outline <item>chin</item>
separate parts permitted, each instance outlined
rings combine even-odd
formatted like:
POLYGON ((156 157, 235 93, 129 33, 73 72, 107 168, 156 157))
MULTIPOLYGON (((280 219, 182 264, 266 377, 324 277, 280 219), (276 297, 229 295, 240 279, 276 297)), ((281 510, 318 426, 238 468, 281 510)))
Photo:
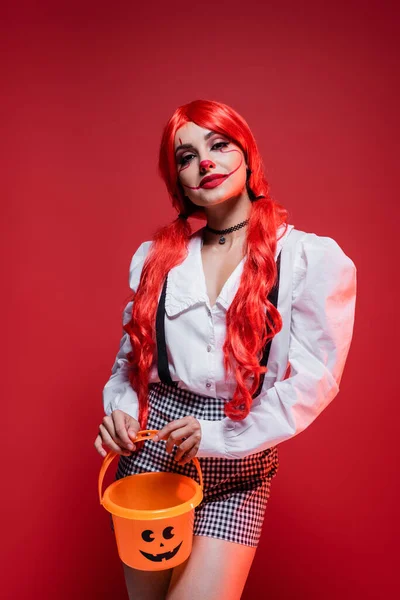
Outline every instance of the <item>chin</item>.
POLYGON ((230 199, 234 197, 238 197, 242 195, 243 191, 243 187, 239 187, 235 186, 224 190, 216 188, 212 190, 205 190, 204 197, 207 206, 210 202, 215 203, 219 203, 230 199))

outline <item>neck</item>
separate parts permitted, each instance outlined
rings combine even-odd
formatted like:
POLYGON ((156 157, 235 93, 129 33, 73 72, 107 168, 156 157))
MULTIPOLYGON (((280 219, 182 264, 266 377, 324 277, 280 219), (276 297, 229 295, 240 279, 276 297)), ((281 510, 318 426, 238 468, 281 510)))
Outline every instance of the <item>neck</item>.
MULTIPOLYGON (((221 202, 218 204, 204 207, 204 211, 207 219, 207 225, 212 228, 220 230, 227 229, 248 219, 250 215, 252 203, 248 197, 243 197, 239 199, 233 198, 221 202)), ((241 230, 237 230, 226 235, 233 236, 236 234, 240 234, 241 230)))
POLYGON ((238 230, 236 230, 227 234, 224 234, 226 241, 223 245, 219 244, 220 235, 209 232, 207 229, 203 228, 202 233, 202 246, 213 246, 219 252, 227 252, 234 248, 237 248, 239 244, 241 248, 245 241, 247 235, 247 231, 248 225, 246 225, 238 230))
MULTIPOLYGON (((209 231, 205 226, 202 231, 202 236, 203 244, 208 246, 212 245, 221 248, 221 245, 218 240, 223 236, 226 240, 223 246, 226 252, 238 244, 242 244, 247 236, 248 226, 248 222, 246 224, 239 228, 224 234, 219 234, 209 231)), ((208 222, 208 226, 221 231, 248 220, 249 214, 240 216, 238 214, 237 219, 233 219, 230 214, 228 219, 217 221, 217 226, 214 222, 213 226, 208 222)))

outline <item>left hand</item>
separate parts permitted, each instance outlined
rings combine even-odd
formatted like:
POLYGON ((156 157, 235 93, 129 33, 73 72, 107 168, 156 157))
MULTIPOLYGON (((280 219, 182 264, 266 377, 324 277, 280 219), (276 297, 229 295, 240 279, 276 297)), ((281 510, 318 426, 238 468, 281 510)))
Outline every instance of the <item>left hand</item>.
POLYGON ((200 445, 201 437, 201 427, 199 422, 194 416, 187 416, 170 422, 157 432, 152 441, 157 441, 161 439, 167 440, 166 447, 167 452, 171 454, 174 444, 179 447, 174 458, 178 463, 182 465, 190 461, 196 455, 200 445))

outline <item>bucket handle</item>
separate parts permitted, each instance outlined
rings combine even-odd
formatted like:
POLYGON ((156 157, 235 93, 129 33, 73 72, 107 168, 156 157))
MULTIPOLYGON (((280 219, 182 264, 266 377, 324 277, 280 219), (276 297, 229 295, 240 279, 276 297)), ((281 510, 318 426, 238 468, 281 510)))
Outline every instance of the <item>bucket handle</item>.
MULTIPOLYGON (((111 450, 110 450, 107 455, 104 459, 100 470, 98 484, 98 488, 100 504, 103 505, 103 500, 102 487, 105 474, 108 468, 115 456, 119 456, 120 454, 111 450)), ((138 432, 133 442, 138 442, 147 439, 152 439, 158 432, 158 430, 152 429, 153 430, 148 429, 146 430, 142 430, 138 432)), ((200 481, 200 486, 203 493, 203 478, 201 469, 199 461, 195 456, 192 459, 196 467, 200 481)))

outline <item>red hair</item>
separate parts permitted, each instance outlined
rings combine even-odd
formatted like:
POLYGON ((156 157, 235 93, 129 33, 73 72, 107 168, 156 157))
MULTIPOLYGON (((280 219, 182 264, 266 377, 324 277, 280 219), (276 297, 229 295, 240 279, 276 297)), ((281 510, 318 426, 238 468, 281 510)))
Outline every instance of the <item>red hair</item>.
MULTIPOLYGON (((237 385, 232 399, 225 404, 225 415, 234 420, 241 420, 248 415, 252 402, 252 396, 258 387, 261 374, 268 370, 259 364, 265 344, 282 329, 282 320, 278 311, 267 299, 277 274, 275 255, 277 244, 276 231, 281 224, 287 224, 288 213, 285 208, 270 198, 261 158, 255 140, 247 123, 237 112, 227 105, 216 101, 196 100, 177 108, 164 128, 159 153, 159 172, 165 183, 173 205, 179 213, 184 213, 197 219, 206 219, 204 209, 192 203, 184 193, 178 178, 177 166, 175 161, 174 144, 176 131, 188 121, 226 136, 241 148, 251 173, 247 183, 247 191, 252 204, 247 227, 246 258, 238 290, 226 314, 227 333, 223 348, 225 374, 234 373, 237 385)), ((139 399, 139 421, 142 429, 147 428, 149 373, 156 355, 155 323, 158 300, 165 278, 170 270, 185 259, 189 240, 192 233, 189 221, 177 217, 173 222, 158 229, 154 235, 152 244, 144 262, 139 285, 132 298, 133 303, 131 320, 123 327, 130 336, 132 351, 128 356, 130 382, 139 399)))

